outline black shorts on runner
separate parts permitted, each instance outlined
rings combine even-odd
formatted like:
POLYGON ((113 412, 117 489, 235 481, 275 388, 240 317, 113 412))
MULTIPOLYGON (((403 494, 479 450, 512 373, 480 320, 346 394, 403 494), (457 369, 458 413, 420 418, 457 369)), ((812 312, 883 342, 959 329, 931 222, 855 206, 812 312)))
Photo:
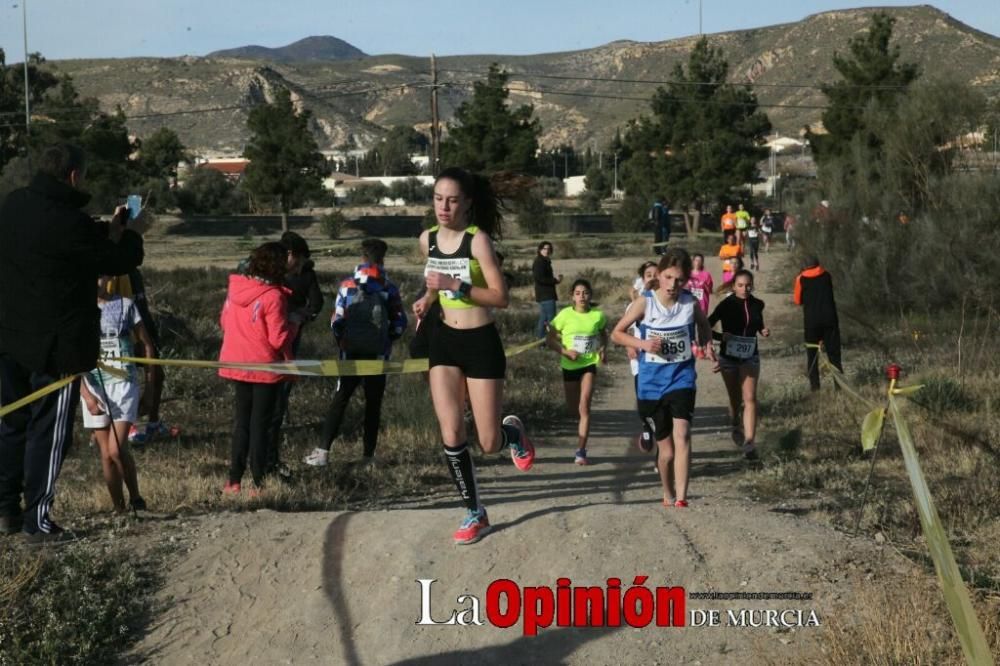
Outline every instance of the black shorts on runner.
POLYGON ((590 373, 596 375, 597 371, 597 364, 592 364, 581 368, 569 370, 567 369, 562 369, 563 381, 567 383, 578 383, 582 381, 583 375, 590 373))
POLYGON ((429 351, 429 367, 442 366, 451 366, 460 368, 466 378, 485 379, 504 379, 506 369, 506 358, 503 347, 496 325, 492 323, 472 329, 455 329, 440 321, 436 326, 430 338, 429 351))
POLYGON ((681 389, 666 393, 657 400, 638 400, 638 409, 640 417, 648 424, 651 420, 657 442, 672 435, 672 419, 678 419, 692 421, 695 405, 696 389, 681 389))

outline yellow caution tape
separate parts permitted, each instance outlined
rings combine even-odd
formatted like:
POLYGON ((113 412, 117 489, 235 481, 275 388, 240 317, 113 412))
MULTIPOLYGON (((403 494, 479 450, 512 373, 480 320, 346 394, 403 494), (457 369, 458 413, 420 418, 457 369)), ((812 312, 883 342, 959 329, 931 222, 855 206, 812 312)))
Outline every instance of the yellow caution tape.
MULTIPOLYGON (((298 360, 280 363, 242 363, 211 361, 135 357, 118 357, 105 359, 109 361, 150 365, 212 369, 227 368, 268 372, 287 375, 320 377, 410 374, 429 371, 428 359, 409 359, 398 361, 364 360, 298 360)), ((15 402, 0 408, 0 418, 72 382, 78 375, 74 375, 49 385, 15 402)), ((544 339, 517 346, 506 351, 506 357, 515 356, 542 344, 544 339)), ((124 378, 129 377, 124 371, 99 363, 98 367, 110 374, 124 378)))
MULTIPOLYGON (((960 572, 918 459, 915 445, 907 423, 901 413, 896 397, 911 395, 923 386, 897 388, 893 378, 888 389, 888 412, 892 415, 921 524, 949 612, 952 618, 967 663, 976 666, 994 665, 984 633, 972 606, 969 594, 960 572)), ((825 355, 820 354, 821 367, 829 371, 835 382, 844 390, 869 406, 874 406, 873 402, 863 397, 848 384, 842 373, 833 366, 825 355)), ((877 423, 879 430, 886 410, 876 405, 866 418, 862 428, 862 445, 867 449, 877 423)), ((818 348, 818 344, 806 346, 818 348)))
POLYGON ((974 665, 992 665, 994 662, 954 556, 922 471, 912 437, 907 424, 902 416, 895 396, 889 392, 889 410, 893 417, 905 464, 915 498, 920 521, 944 596, 961 644, 967 663, 974 665))
MULTIPOLYGON (((276 363, 252 363, 129 357, 118 357, 110 360, 129 363, 164 366, 215 369, 223 368, 269 372, 286 375, 319 377, 409 374, 429 371, 429 359, 409 359, 398 361, 368 360, 342 360, 338 359, 318 360, 298 360, 276 363)), ((509 349, 505 352, 507 357, 512 357, 543 344, 544 338, 509 349)))
POLYGON ((52 383, 33 393, 10 404, 0 407, 0 418, 25 406, 49 394, 57 391, 76 380, 81 375, 71 375, 52 383))

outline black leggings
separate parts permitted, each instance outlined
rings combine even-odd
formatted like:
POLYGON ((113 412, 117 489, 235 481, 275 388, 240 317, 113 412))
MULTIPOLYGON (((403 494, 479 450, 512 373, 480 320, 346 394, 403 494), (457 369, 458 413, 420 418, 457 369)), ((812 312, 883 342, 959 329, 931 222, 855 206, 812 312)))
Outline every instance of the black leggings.
POLYGON ((333 441, 339 433, 348 403, 359 384, 363 384, 365 399, 364 428, 363 433, 364 449, 363 456, 373 457, 377 444, 382 403, 386 385, 386 375, 375 375, 373 376, 344 376, 338 379, 336 392, 324 423, 322 438, 322 447, 329 450, 333 441))
POLYGON ((234 427, 229 475, 229 482, 240 483, 246 468, 248 457, 253 481, 258 486, 262 484, 267 471, 267 464, 270 427, 281 383, 257 383, 234 381, 235 393, 234 427))
MULTIPOLYGON (((824 350, 832 365, 843 373, 841 357, 841 342, 838 324, 810 327, 805 328, 805 342, 811 344, 817 344, 822 341, 824 350)), ((808 375, 811 388, 815 390, 820 389, 820 376, 817 349, 807 346, 807 357, 808 375)))

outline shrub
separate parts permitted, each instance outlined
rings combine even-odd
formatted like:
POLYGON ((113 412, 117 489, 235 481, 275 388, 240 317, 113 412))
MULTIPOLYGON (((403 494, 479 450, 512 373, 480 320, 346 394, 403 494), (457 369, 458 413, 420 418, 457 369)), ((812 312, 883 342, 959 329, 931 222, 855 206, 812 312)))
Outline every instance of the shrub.
POLYGON ((339 239, 347 225, 347 218, 341 211, 334 211, 321 218, 320 223, 322 229, 325 236, 332 240, 339 239))
POLYGON ((157 583, 151 564, 140 560, 131 550, 119 547, 96 552, 83 545, 70 545, 35 557, 7 548, 0 557, 0 664, 21 664, 38 663, 61 664, 115 663, 122 655, 123 649, 136 638, 143 619, 151 604, 151 594, 157 583))
POLYGON ((973 410, 977 405, 976 399, 965 390, 961 384, 948 377, 932 377, 921 382, 924 387, 910 398, 913 402, 936 414, 940 414, 955 411, 967 412, 973 410))
POLYGON ((641 198, 633 196, 625 198, 621 205, 614 213, 612 223, 615 231, 625 233, 646 231, 649 227, 648 219, 649 207, 641 198))
POLYGON ((367 205, 376 204, 380 202, 382 198, 388 196, 389 191, 387 187, 380 183, 373 184, 355 188, 349 191, 347 198, 348 205, 367 205))
POLYGON ((530 234, 546 234, 550 228, 552 217, 549 209, 545 204, 543 198, 537 188, 524 193, 514 201, 512 207, 516 213, 519 226, 523 232, 530 234))

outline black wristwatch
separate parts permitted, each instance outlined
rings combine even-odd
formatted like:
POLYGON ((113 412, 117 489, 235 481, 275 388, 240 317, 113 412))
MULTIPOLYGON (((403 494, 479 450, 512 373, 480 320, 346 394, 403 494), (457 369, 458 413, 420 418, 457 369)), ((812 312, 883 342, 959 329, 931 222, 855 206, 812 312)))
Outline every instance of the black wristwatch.
POLYGON ((457 291, 457 292, 461 297, 466 298, 470 297, 471 293, 472 285, 469 283, 462 281, 457 291))

